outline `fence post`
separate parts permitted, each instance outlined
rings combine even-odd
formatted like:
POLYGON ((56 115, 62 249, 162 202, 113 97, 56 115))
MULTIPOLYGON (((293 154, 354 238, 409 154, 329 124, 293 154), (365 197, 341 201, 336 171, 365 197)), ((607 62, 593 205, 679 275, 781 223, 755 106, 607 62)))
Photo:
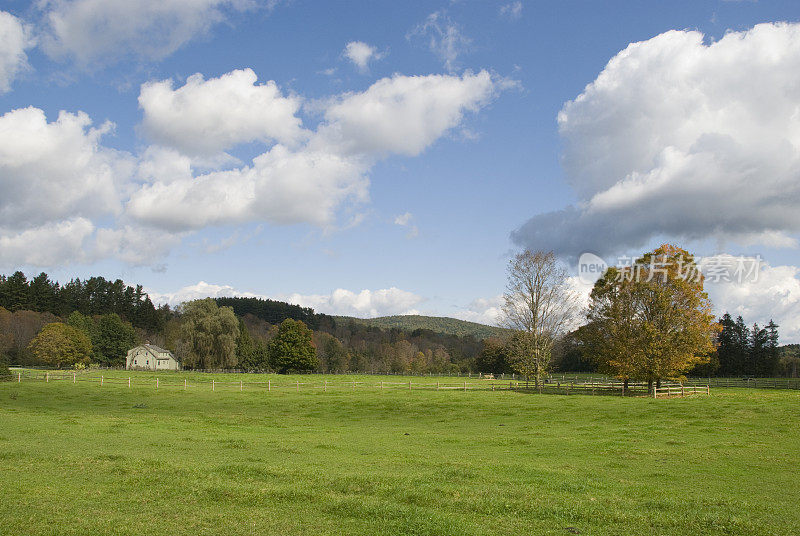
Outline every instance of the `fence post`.
POLYGON ((102 374, 101 376, 101 386, 103 386, 104 381, 104 377, 102 374))
POLYGON ((324 390, 326 393, 327 389, 327 380, 325 380, 324 383, 324 390))
POLYGON ((159 385, 159 378, 156 378, 156 389, 158 389, 159 385))
POLYGON ((409 381, 409 390, 412 390, 412 383, 413 382, 409 381))
POLYGON ((268 380, 268 392, 271 392, 271 380, 268 380))
POLYGON ((46 372, 46 383, 49 383, 49 372, 46 372))
POLYGON ((385 382, 381 381, 380 384, 380 389, 383 390, 383 383, 385 382))
POLYGON ((681 396, 684 397, 685 397, 685 393, 684 386, 685 385, 681 384, 681 396))
POLYGON ((18 372, 18 383, 21 383, 21 372, 18 372))
POLYGON ((185 377, 184 382, 184 390, 188 389, 187 388, 187 380, 185 377))
POLYGON ((215 381, 216 380, 212 379, 212 393, 215 389, 215 381))
POLYGON ((299 394, 299 380, 297 380, 296 383, 296 389, 299 394))
POLYGON ((244 391, 243 390, 243 382, 244 381, 240 380, 240 392, 244 391))
POLYGON ((467 382, 464 382, 464 390, 466 393, 467 389, 467 382))
POLYGON ((710 395, 710 386, 711 385, 707 386, 707 395, 710 395))
POLYGON ((355 390, 356 388, 356 382, 354 379, 353 382, 352 389, 355 390))
POLYGON ((73 372, 73 382, 75 385, 76 381, 76 374, 77 373, 73 372))
POLYGON ((440 388, 440 383, 441 382, 437 381, 437 392, 440 388))

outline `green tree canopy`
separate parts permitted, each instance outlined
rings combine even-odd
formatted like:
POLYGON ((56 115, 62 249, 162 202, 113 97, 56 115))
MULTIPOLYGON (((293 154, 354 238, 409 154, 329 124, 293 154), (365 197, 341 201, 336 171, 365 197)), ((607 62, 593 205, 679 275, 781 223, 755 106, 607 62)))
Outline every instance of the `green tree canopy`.
POLYGON ((318 363, 315 347, 312 338, 312 331, 300 320, 285 319, 281 324, 275 337, 270 340, 269 347, 270 363, 273 369, 280 373, 299 372, 308 372, 316 370, 318 363))
POLYGON ((182 304, 182 319, 181 334, 186 354, 182 356, 183 365, 190 368, 209 369, 221 369, 232 368, 237 365, 236 342, 239 335, 239 323, 231 307, 219 307, 213 299, 209 299, 197 300, 182 304))
POLYGON ((90 339, 83 331, 70 325, 58 322, 46 325, 30 343, 29 348, 33 354, 40 362, 59 368, 67 366, 72 366, 79 363, 89 364, 92 353, 92 345, 90 339))
POLYGON ((133 326, 123 320, 115 313, 100 316, 97 322, 96 337, 93 341, 95 359, 110 366, 125 365, 127 351, 134 346, 136 338, 133 326))

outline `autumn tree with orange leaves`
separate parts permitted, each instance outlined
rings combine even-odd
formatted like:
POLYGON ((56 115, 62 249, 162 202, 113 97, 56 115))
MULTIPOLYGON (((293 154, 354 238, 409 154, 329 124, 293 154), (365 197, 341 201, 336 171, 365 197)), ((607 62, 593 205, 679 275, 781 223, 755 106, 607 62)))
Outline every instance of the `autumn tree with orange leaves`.
POLYGON ((578 332, 587 352, 603 371, 625 380, 647 381, 651 390, 654 382, 658 387, 663 379, 679 379, 696 365, 707 362, 715 344, 715 336, 719 328, 712 311, 711 303, 704 289, 704 278, 692 255, 679 247, 665 244, 638 259, 629 266, 609 269, 594 285, 587 314, 588 323, 578 332))

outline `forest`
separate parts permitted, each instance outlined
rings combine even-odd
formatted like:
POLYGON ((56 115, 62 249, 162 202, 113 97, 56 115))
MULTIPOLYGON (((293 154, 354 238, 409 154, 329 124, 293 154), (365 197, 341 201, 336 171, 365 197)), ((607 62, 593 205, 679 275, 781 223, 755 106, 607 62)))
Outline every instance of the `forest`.
MULTIPOLYGON (((92 345, 88 356, 79 366, 124 367, 126 350, 140 343, 149 342, 171 350, 187 368, 220 369, 224 368, 252 371, 276 370, 269 358, 269 346, 285 319, 299 321, 309 327, 317 358, 309 372, 440 373, 478 372, 501 374, 513 372, 508 337, 481 337, 438 332, 430 329, 407 329, 379 327, 361 320, 315 313, 313 309, 278 301, 258 298, 218 298, 213 301, 220 310, 230 310, 236 322, 230 334, 231 356, 206 362, 193 359, 185 303, 173 309, 166 305, 156 307, 140 285, 133 286, 99 277, 72 280, 62 285, 43 272, 30 280, 20 271, 8 276, 0 274, 0 362, 14 366, 54 365, 37 358, 33 341, 46 325, 60 323, 75 329, 59 333, 62 338, 80 331, 92 345)), ((720 317, 716 348, 707 363, 698 366, 689 374, 707 376, 796 376, 800 367, 800 345, 778 346, 778 325, 770 321, 766 326, 748 326, 741 316, 734 319, 727 313, 720 317)), ((597 372, 597 367, 583 346, 576 330, 560 338, 554 346, 551 370, 555 372, 597 372)), ((453 319, 444 319, 440 324, 452 331, 453 319)), ((486 334, 504 333, 496 328, 486 334)))

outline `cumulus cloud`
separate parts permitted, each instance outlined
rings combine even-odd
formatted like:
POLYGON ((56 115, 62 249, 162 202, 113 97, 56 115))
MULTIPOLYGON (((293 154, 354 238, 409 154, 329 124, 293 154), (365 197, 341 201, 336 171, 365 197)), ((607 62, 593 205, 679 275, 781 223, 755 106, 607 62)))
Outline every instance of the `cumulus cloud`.
MULTIPOLYGON (((325 102, 322 121, 316 130, 305 131, 296 115, 299 100, 282 96, 272 82, 257 86, 255 74, 249 68, 206 81, 197 75, 176 90, 166 81, 143 86, 141 102, 145 114, 144 129, 159 142, 136 155, 103 147, 100 139, 114 128, 109 121, 96 128, 87 114, 61 112, 56 121, 48 122, 43 111, 33 107, 10 111, 0 118, 0 236, 13 244, 24 232, 80 220, 92 223, 90 246, 62 259, 62 263, 112 257, 133 264, 154 264, 191 232, 210 226, 249 223, 294 224, 305 223, 327 228, 334 227, 342 210, 368 201, 369 171, 382 158, 390 154, 417 155, 463 121, 465 115, 487 105, 501 84, 484 71, 456 76, 395 76, 378 81, 362 93, 349 93, 325 102), (247 164, 221 168, 227 148, 256 140, 272 144, 247 164)), ((3 251, 6 262, 23 261, 16 247, 3 251)))
POLYGON ((255 0, 140 0, 133 2, 126 0, 51 0, 44 3, 47 29, 44 40, 44 48, 53 57, 72 57, 82 66, 111 63, 125 57, 133 57, 139 59, 161 59, 171 54, 191 40, 208 32, 212 26, 227 19, 230 13, 261 7, 271 7, 274 3, 255 0))
POLYGON ((800 100, 800 24, 760 24, 745 32, 730 32, 717 42, 706 43, 702 34, 695 31, 670 31, 643 42, 633 43, 614 57, 600 74, 577 98, 565 104, 557 119, 564 144, 563 164, 568 182, 579 198, 577 205, 535 216, 511 234, 518 245, 538 249, 552 249, 563 255, 575 255, 588 250, 608 254, 641 247, 656 236, 698 241, 709 238, 784 246, 796 245, 792 234, 800 230, 800 126, 797 104, 800 100))
MULTIPOLYGON (((356 292, 339 288, 328 294, 316 294, 306 295, 297 293, 273 296, 273 299, 312 308, 319 313, 365 317, 371 317, 404 314, 418 314, 414 306, 422 302, 423 298, 413 293, 392 287, 387 289, 371 290, 366 289, 356 292)), ((145 289, 154 303, 159 304, 165 303, 175 306, 185 301, 210 297, 253 297, 267 299, 266 295, 241 291, 230 285, 218 285, 201 281, 196 284, 187 286, 172 292, 159 292, 149 289, 145 289)))
POLYGON ((349 198, 359 201, 366 200, 368 181, 363 174, 367 168, 357 160, 322 151, 292 151, 281 145, 276 145, 267 152, 255 158, 252 165, 225 171, 218 171, 192 177, 144 185, 132 195, 126 207, 128 214, 139 221, 173 231, 184 231, 214 225, 260 221, 276 224, 310 223, 322 226, 333 222, 338 206, 349 198))
POLYGON ((7 12, 0 11, 0 94, 10 91, 12 83, 19 73, 28 67, 26 50, 35 44, 29 28, 21 20, 7 12))
POLYGON ((467 307, 455 312, 453 316, 460 319, 483 324, 496 326, 501 325, 503 318, 502 307, 504 303, 503 294, 487 298, 478 298, 472 301, 467 307))
POLYGON ((252 293, 238 291, 232 285, 223 285, 211 284, 200 280, 197 284, 185 286, 175 291, 169 292, 161 292, 148 288, 144 288, 153 303, 159 305, 168 304, 172 307, 176 306, 184 302, 199 299, 225 297, 247 297, 266 298, 266 296, 252 293))
POLYGON ((375 47, 361 41, 353 41, 346 44, 343 55, 355 65, 359 70, 363 72, 367 70, 369 62, 381 59, 384 54, 379 53, 375 47))
POLYGON ((376 161, 390 153, 416 155, 462 121, 465 112, 476 111, 490 101, 495 91, 493 79, 486 71, 477 74, 467 73, 462 76, 395 76, 380 80, 363 92, 343 95, 326 103, 323 122, 316 131, 309 133, 308 141, 293 148, 278 143, 252 161, 252 165, 197 175, 185 175, 186 162, 176 153, 154 152, 147 177, 166 176, 161 170, 176 168, 182 172, 165 179, 150 180, 132 194, 126 208, 129 215, 138 221, 172 231, 182 231, 216 225, 257 221, 278 224, 310 223, 321 226, 332 226, 339 208, 348 200, 357 203, 367 201, 369 181, 367 174, 376 161))
POLYGON ((497 85, 487 71, 475 73, 467 72, 461 76, 445 75, 411 76, 396 75, 377 81, 364 92, 344 95, 330 103, 325 112, 326 124, 322 126, 312 143, 332 146, 338 151, 353 154, 369 154, 378 155, 393 153, 416 156, 449 130, 458 125, 466 112, 474 112, 487 104, 497 92, 497 85))
POLYGON ((74 218, 58 222, 50 222, 18 232, 6 230, 0 227, 0 266, 4 266, 8 269, 16 269, 21 264, 46 267, 62 265, 68 262, 83 261, 87 260, 84 250, 87 240, 95 229, 93 223, 85 218, 74 218))
POLYGON ((745 258, 726 255, 717 255, 702 259, 701 265, 706 278, 705 288, 719 317, 726 312, 734 316, 740 315, 750 324, 756 322, 763 326, 772 319, 781 326, 780 333, 782 343, 800 343, 800 267, 789 265, 773 266, 768 262, 755 258, 745 258), (719 266, 727 267, 726 276, 714 278, 713 274, 720 275, 719 266), (737 269, 742 263, 745 267, 737 273, 737 269))
POLYGON ((121 209, 119 187, 131 175, 133 164, 128 155, 105 148, 100 144, 101 137, 111 131, 113 124, 107 122, 95 129, 90 118, 83 112, 76 113, 60 112, 56 121, 49 122, 41 109, 30 107, 11 111, 0 117, 0 191, 4 192, 0 199, 0 227, 16 229, 26 228, 77 217, 92 217, 118 213, 121 209))
POLYGON ((143 111, 143 131, 158 144, 176 149, 187 155, 212 156, 245 142, 258 141, 266 143, 274 140, 286 144, 295 144, 303 135, 300 118, 295 117, 302 101, 296 97, 284 97, 274 81, 257 85, 257 76, 251 68, 229 72, 219 77, 207 80, 199 73, 189 77, 184 86, 174 90, 172 80, 145 83, 141 88, 139 104, 143 111))
POLYGON ((451 72, 456 69, 459 56, 466 52, 471 44, 471 40, 463 34, 459 25, 452 21, 444 10, 440 10, 431 14, 407 34, 407 39, 411 40, 418 39, 427 42, 427 46, 443 62, 446 69, 451 72))
POLYGON ((364 289, 357 293, 346 289, 337 289, 328 295, 308 295, 294 294, 284 295, 277 298, 306 307, 311 307, 317 312, 335 315, 341 315, 361 317, 371 317, 410 314, 419 314, 415 306, 424 301, 422 297, 410 292, 393 287, 386 289, 372 290, 364 289))

